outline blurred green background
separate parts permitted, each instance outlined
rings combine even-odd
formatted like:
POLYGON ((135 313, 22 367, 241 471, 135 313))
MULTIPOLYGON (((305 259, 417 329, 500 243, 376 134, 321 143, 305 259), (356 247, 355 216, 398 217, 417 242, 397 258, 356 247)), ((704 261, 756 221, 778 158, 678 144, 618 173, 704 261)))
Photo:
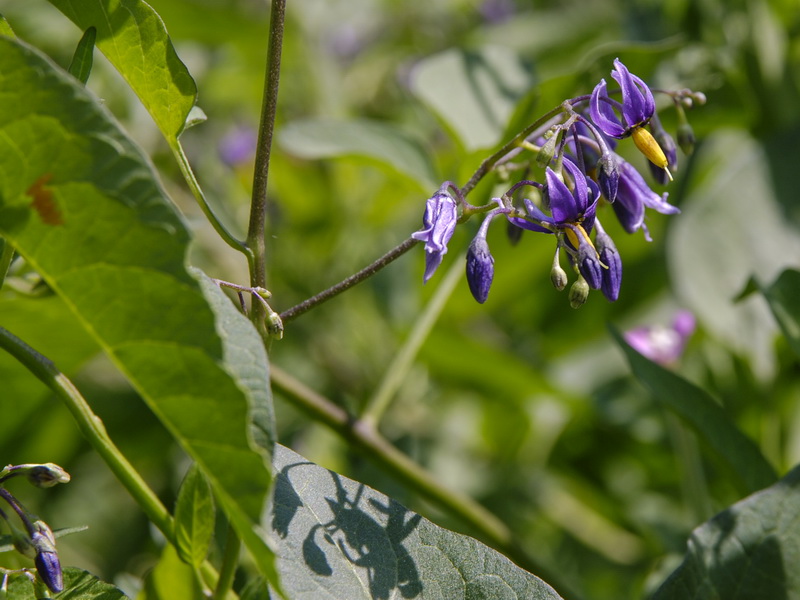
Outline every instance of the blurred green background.
MULTIPOLYGON (((620 250, 625 270, 620 301, 610 304, 597 292, 577 311, 549 283, 553 239, 528 234, 513 247, 499 223, 490 230, 489 241, 497 266, 488 303, 477 305, 461 280, 383 420, 383 433, 447 484, 477 498, 513 527, 531 553, 560 572, 590 599, 638 598, 674 566, 693 527, 741 497, 723 470, 633 380, 607 329, 668 323, 677 308, 691 309, 700 325, 679 367, 681 374, 709 390, 782 473, 800 460, 799 369, 760 295, 735 300, 751 276, 769 284, 786 266, 800 267, 800 199, 794 179, 800 158, 800 8, 795 0, 617 0, 540 2, 516 0, 289 0, 276 143, 270 176, 269 283, 276 310, 284 310, 368 264, 419 228, 425 200, 445 178, 462 185, 493 147, 567 97, 588 93, 618 57, 655 88, 703 90, 709 103, 689 112, 698 142, 693 157, 680 154, 676 180, 667 189, 681 216, 648 215, 653 242, 625 234, 609 214, 603 222, 620 250), (367 128, 361 142, 328 135, 309 118, 367 128), (475 75, 486 94, 476 120, 476 99, 463 91, 467 75, 475 75), (485 69, 462 73, 448 61, 467 55, 485 69)), ((60 542, 63 563, 83 567, 132 591, 158 556, 160 541, 137 508, 85 444, 67 413, 39 383, 3 355, 0 359, 0 459, 5 463, 56 461, 73 474, 72 484, 48 491, 14 489, 56 527, 89 524, 91 529, 60 542)), ((246 227, 252 169, 248 140, 259 120, 269 11, 263 0, 151 0, 199 87, 198 103, 210 118, 181 137, 207 196, 235 233, 246 227), (235 158, 226 146, 243 145, 235 158)), ((440 272, 423 287, 423 250, 417 247, 377 276, 287 325, 285 338, 271 347, 272 361, 355 414, 362 409, 448 268, 462 268, 462 254, 478 225, 472 221, 457 230, 440 272)), ((17 333, 73 377, 124 451, 169 504, 189 462, 139 399, 51 296, 23 302, 12 288, 0 292, 0 311, 17 333)), ((149 116, 98 52, 89 85, 154 160, 166 187, 196 234, 192 261, 213 277, 245 283, 246 263, 216 238, 186 189, 175 163, 149 116)), ((377 488, 444 526, 471 533, 386 476, 345 443, 276 397, 280 441, 314 461, 377 488)), ((66 68, 81 32, 43 0, 0 0, 0 10, 20 37, 42 49, 66 68)), ((487 180, 469 198, 476 205, 490 199, 494 183, 487 180)), ((661 121, 674 133, 675 111, 665 109, 661 121)), ((24 270, 14 273, 18 286, 31 278, 24 270)), ((624 145, 620 153, 644 166, 624 145)))

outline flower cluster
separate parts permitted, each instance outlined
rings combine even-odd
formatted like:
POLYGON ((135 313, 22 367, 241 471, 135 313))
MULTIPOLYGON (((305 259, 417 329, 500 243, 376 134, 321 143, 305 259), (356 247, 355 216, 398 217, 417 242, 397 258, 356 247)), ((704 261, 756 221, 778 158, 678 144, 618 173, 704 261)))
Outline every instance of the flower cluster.
POLYGON ((605 80, 601 80, 591 94, 567 100, 559 107, 557 120, 551 114, 515 139, 516 143, 483 162, 495 169, 502 168, 507 173, 521 168, 530 173, 534 163, 545 170, 540 178, 519 180, 501 196, 482 206, 474 206, 466 202, 463 189, 448 181, 427 201, 422 229, 412 234, 413 239, 425 243, 426 261, 424 281, 428 281, 441 263, 457 224, 476 214, 485 214, 484 219, 467 252, 466 273, 470 289, 477 302, 487 301, 494 274, 494 261, 487 242, 488 225, 497 217, 505 217, 514 232, 525 230, 554 236, 557 244, 550 278, 557 289, 562 290, 568 285, 568 275, 561 265, 562 250, 577 277, 570 290, 570 304, 576 308, 586 301, 590 289, 600 290, 611 301, 618 299, 622 280, 622 261, 614 243, 598 219, 597 212, 603 204, 610 204, 622 228, 630 234, 641 229, 649 242, 651 238, 645 223, 645 208, 664 214, 676 214, 680 210, 667 201, 668 195, 654 192, 636 168, 616 152, 618 144, 629 137, 647 159, 656 183, 663 185, 672 180, 672 173, 677 170, 677 144, 687 154, 692 151, 694 139, 685 116, 685 108, 705 101, 703 94, 685 90, 663 93, 672 99, 678 116, 678 143, 663 129, 657 115, 653 91, 617 58, 611 76, 619 87, 610 90, 605 80), (518 157, 527 150, 533 153, 529 161, 520 161, 518 157), (529 189, 528 197, 516 198, 522 188, 529 189))

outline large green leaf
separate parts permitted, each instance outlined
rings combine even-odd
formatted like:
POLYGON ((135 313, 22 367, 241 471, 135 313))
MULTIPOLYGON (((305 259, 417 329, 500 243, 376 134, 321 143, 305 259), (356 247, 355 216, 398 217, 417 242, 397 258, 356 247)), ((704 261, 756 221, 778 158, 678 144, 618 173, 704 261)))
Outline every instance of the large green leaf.
POLYGON ((303 158, 314 159, 342 156, 361 156, 386 164, 420 184, 425 190, 434 189, 440 185, 432 166, 434 162, 418 142, 390 124, 365 120, 340 121, 329 119, 308 119, 289 123, 279 132, 279 140, 283 148, 290 153, 303 158))
POLYGON ((172 145, 181 133, 190 111, 194 105, 197 91, 196 86, 186 67, 179 59, 160 17, 148 4, 141 0, 49 0, 82 30, 96 27, 96 45, 126 80, 148 110, 165 137, 172 145))
POLYGON ((653 600, 765 600, 780 600, 800 598, 800 571, 796 568, 800 560, 800 468, 796 468, 774 485, 739 502, 696 529, 689 539, 687 553, 682 563, 656 592, 653 600))
POLYGON ((123 372, 176 439, 204 469, 230 518, 264 570, 271 569, 271 553, 252 527, 259 517, 270 485, 267 443, 255 444, 252 420, 256 418, 263 433, 271 429, 266 355, 257 332, 214 285, 204 278, 201 286, 184 265, 189 237, 185 226, 160 187, 148 161, 97 101, 75 80, 34 49, 6 38, 0 38, 0 219, 0 231, 36 269, 123 372))
POLYGON ((691 427, 721 461, 729 467, 747 494, 771 485, 777 478, 775 471, 752 440, 739 430, 721 406, 705 391, 674 373, 647 359, 626 343, 617 332, 612 332, 625 353, 634 375, 661 403, 680 417, 691 427))
POLYGON ((800 304, 798 300, 800 296, 800 273, 796 270, 785 270, 769 287, 762 287, 762 292, 766 298, 775 317, 790 345, 798 356, 800 356, 800 304))
POLYGON ((411 85, 415 95, 430 106, 438 115, 459 137, 469 152, 498 144, 517 103, 531 90, 534 81, 531 72, 514 50, 501 46, 488 46, 475 50, 451 49, 427 58, 416 65, 412 73, 411 85))
POLYGON ((273 465, 277 475, 274 491, 272 523, 279 555, 278 566, 287 592, 293 600, 343 599, 354 600, 422 599, 459 600, 498 599, 556 600, 560 597, 551 587, 533 575, 519 568, 502 555, 473 539, 441 528, 374 490, 316 465, 288 449, 277 445, 273 465))

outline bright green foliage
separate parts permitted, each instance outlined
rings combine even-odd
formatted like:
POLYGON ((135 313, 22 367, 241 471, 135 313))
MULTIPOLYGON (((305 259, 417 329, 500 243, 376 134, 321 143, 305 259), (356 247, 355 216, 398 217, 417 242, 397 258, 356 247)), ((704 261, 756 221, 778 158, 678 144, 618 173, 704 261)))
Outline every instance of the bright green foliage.
POLYGON ((800 552, 800 468, 796 468, 775 484, 733 505, 693 531, 688 543, 688 551, 682 564, 658 590, 653 600, 680 600, 689 598, 695 600, 735 599, 740 600, 783 600, 797 597, 800 589, 800 572, 797 568, 800 552))
POLYGON ((79 42, 72 60, 69 66, 68 71, 80 81, 85 84, 88 80, 93 63, 93 56, 96 39, 96 28, 94 26, 87 28, 79 42))
POLYGON ((401 597, 437 600, 464 600, 524 598, 528 600, 557 600, 561 597, 544 582, 514 565, 510 560, 473 539, 441 528, 407 509, 394 500, 364 485, 313 464, 291 450, 277 446, 274 465, 276 473, 272 527, 278 546, 278 569, 291 600, 313 600, 321 598, 360 600, 401 597))
POLYGON ((698 435, 737 478, 741 488, 748 494, 772 484, 777 478, 775 471, 752 440, 737 428, 719 404, 703 390, 670 371, 645 358, 621 339, 618 334, 614 333, 628 360, 635 376, 653 395, 657 400, 684 420, 698 435))
POLYGON ((194 104, 197 90, 194 82, 185 66, 178 57, 168 36, 163 22, 156 12, 142 0, 83 0, 77 3, 66 0, 49 0, 82 30, 95 27, 97 31, 97 46, 122 75, 141 100, 170 144, 175 143, 194 104))
POLYGON ((34 50, 7 39, 0 39, 0 86, 9 91, 0 98, 1 137, 0 170, 7 174, 0 183, 0 225, 2 232, 65 302, 83 325, 123 371, 164 424, 207 472, 228 514, 266 570, 271 553, 252 532, 252 523, 258 519, 269 484, 269 470, 263 450, 254 450, 249 434, 254 411, 260 414, 261 430, 269 430, 264 349, 255 330, 235 338, 216 328, 240 316, 231 303, 216 302, 213 311, 206 297, 221 297, 219 290, 203 290, 184 265, 189 233, 154 178, 148 161, 76 80, 60 70, 34 50), (228 367, 226 361, 247 352, 253 359, 249 367, 228 367), (227 320, 215 318, 227 308, 234 316, 227 320), (262 387, 256 394, 248 393, 248 386, 262 387))
POLYGON ((438 187, 436 175, 433 170, 431 158, 419 143, 392 125, 366 120, 337 121, 328 119, 311 119, 292 122, 282 129, 280 136, 281 145, 290 153, 303 158, 314 159, 342 156, 360 156, 386 164, 420 184, 426 191, 438 187))
POLYGON ((468 151, 491 147, 501 142, 500 138, 519 100, 531 90, 534 81, 530 70, 513 50, 499 46, 490 46, 476 50, 451 49, 427 58, 413 70, 412 88, 415 94, 432 108, 461 141, 468 151))
POLYGON ((211 487, 200 469, 194 464, 189 470, 180 487, 175 508, 175 535, 177 543, 177 550, 181 560, 197 569, 207 555, 214 530, 215 520, 214 503, 211 487))
POLYGON ((148 574, 145 579, 143 588, 137 596, 137 600, 170 600, 180 598, 202 598, 202 592, 199 587, 195 570, 183 561, 174 547, 168 544, 163 549, 157 565, 148 574))

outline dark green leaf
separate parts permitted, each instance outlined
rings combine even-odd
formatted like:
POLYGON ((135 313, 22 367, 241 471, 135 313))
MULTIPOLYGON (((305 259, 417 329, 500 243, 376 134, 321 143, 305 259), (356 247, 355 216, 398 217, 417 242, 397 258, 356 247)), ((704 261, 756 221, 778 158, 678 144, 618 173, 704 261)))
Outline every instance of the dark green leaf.
POLYGON ((83 30, 93 27, 97 28, 97 46, 125 79, 140 99, 170 144, 174 143, 182 131, 188 115, 195 102, 196 86, 186 67, 179 59, 160 17, 148 4, 141 0, 83 0, 76 2, 69 0, 48 0, 83 30))
POLYGON ((497 144, 517 104, 530 90, 533 83, 531 72, 515 51, 503 46, 490 46, 475 50, 451 49, 424 59, 414 69, 411 83, 414 93, 431 107, 444 122, 448 124, 459 137, 468 151, 489 147, 497 144))
POLYGON ((207 554, 214 530, 215 514, 212 490, 202 471, 197 465, 193 464, 184 479, 179 490, 175 511, 175 533, 178 554, 183 561, 195 568, 199 568, 207 554))
POLYGON ((800 272, 793 270, 786 270, 768 287, 762 287, 762 291, 768 302, 773 314, 790 345, 797 355, 800 356, 800 304, 798 300, 800 296, 800 272))
POLYGON ((682 563, 656 592, 653 600, 721 600, 726 599, 747 600, 777 600, 800 597, 800 572, 797 568, 800 559, 800 468, 796 468, 774 485, 739 502, 694 530, 689 540, 687 553, 682 563))
POLYGON ((278 564, 284 585, 292 600, 315 600, 322 598, 369 600, 392 598, 458 600, 521 598, 528 600, 560 598, 550 586, 515 565, 502 555, 473 539, 441 528, 374 490, 318 466, 282 446, 276 446, 274 465, 276 473, 272 521, 279 557, 278 564))
POLYGON ((427 190, 439 187, 431 158, 419 143, 390 124, 364 120, 339 121, 328 119, 309 119, 290 123, 281 130, 279 139, 281 144, 286 151, 299 157, 310 159, 328 158, 342 156, 360 156, 379 161, 414 180, 427 190))
POLYGON ((92 69, 94 48, 96 39, 96 28, 94 26, 87 28, 78 44, 68 69, 71 74, 82 83, 86 84, 92 69))
MULTIPOLYGON (((59 600, 122 600, 128 598, 123 592, 114 586, 102 581, 90 573, 76 568, 64 568, 64 590, 56 596, 59 600)), ((21 575, 12 578, 8 590, 8 600, 37 600, 33 585, 27 577, 21 575)))
POLYGON ((657 400, 684 420, 698 435, 721 461, 728 466, 737 479, 745 493, 751 493, 774 483, 777 477, 775 471, 752 440, 739 430, 719 404, 703 390, 672 372, 645 358, 625 342, 617 332, 611 331, 625 353, 634 375, 639 381, 657 400))
POLYGON ((265 448, 255 448, 251 427, 254 417, 268 409, 269 389, 253 390, 267 381, 266 358, 259 336, 218 289, 202 285, 184 268, 189 239, 187 230, 158 183, 148 161, 84 87, 35 50, 7 38, 0 38, 0 87, 6 91, 0 98, 0 189, 0 233, 8 239, 66 303, 87 330, 123 372, 176 439, 205 470, 224 509, 265 573, 271 570, 271 552, 253 530, 271 483, 265 448), (251 360, 244 366, 229 363, 248 353, 251 360), (231 336, 224 328, 235 323, 237 328, 231 336))

